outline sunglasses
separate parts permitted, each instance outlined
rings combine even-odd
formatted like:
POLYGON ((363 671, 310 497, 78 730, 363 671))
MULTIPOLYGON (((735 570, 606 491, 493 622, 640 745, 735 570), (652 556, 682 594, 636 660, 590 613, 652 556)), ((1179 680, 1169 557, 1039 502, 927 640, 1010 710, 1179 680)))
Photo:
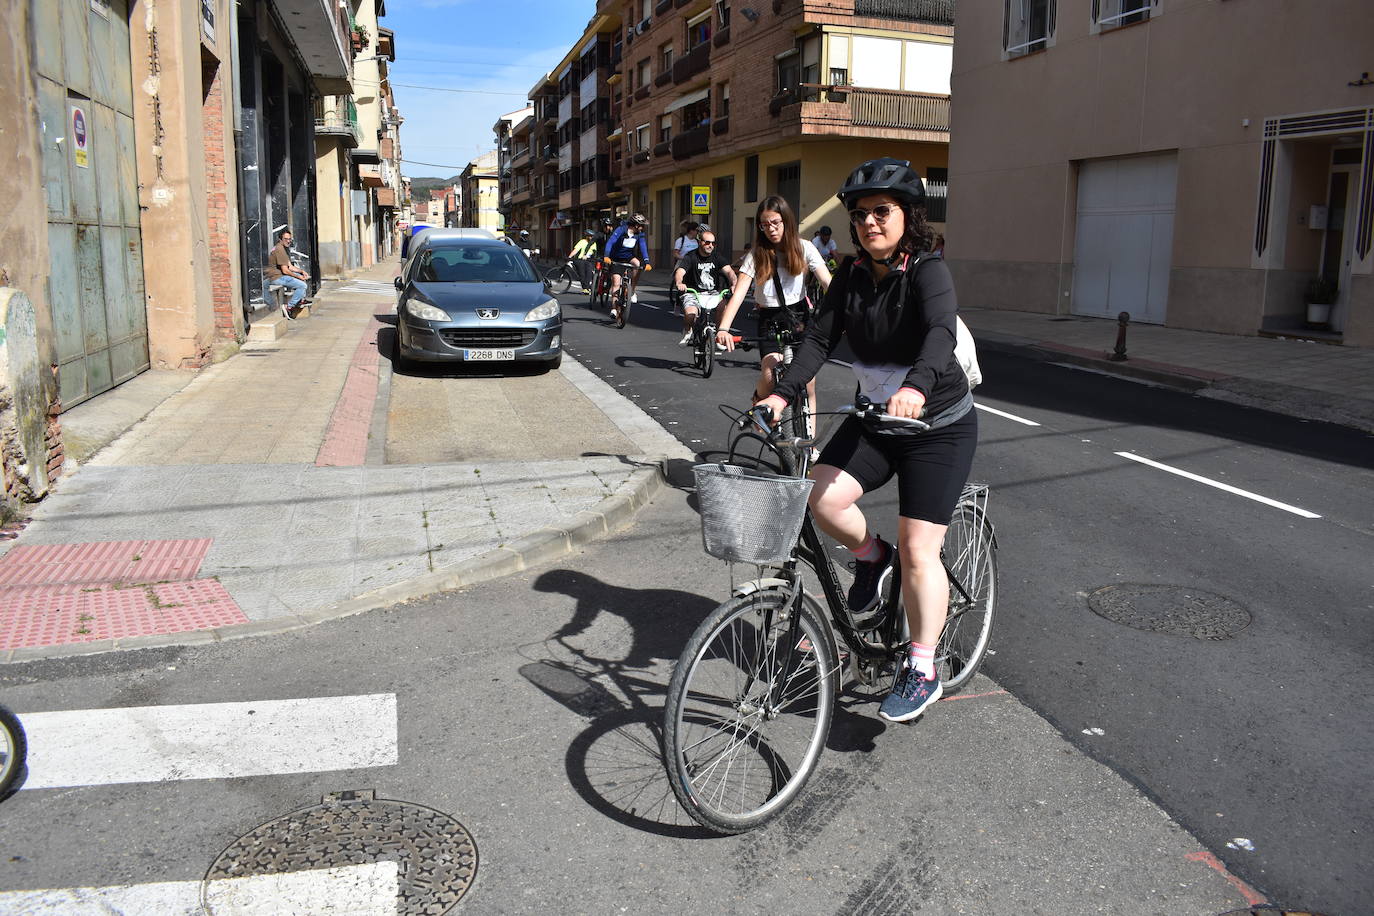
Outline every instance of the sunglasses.
POLYGON ((714 240, 706 241, 704 240, 699 242, 699 245, 704 246, 713 246, 716 244, 714 240))
POLYGON ((899 210, 899 206, 888 204, 881 204, 869 210, 861 208, 857 208, 849 210, 849 218, 853 224, 863 224, 871 214, 879 224, 885 223, 894 212, 899 210))

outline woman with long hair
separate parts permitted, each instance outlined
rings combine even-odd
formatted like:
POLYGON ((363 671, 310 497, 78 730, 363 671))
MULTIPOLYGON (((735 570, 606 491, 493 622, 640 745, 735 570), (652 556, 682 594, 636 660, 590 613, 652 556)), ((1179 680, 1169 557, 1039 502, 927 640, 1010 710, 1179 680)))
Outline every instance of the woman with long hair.
POLYGON ((939 556, 944 534, 971 468, 977 441, 977 420, 967 378, 955 355, 957 307, 951 276, 941 257, 932 252, 933 234, 925 218, 923 182, 906 161, 884 158, 863 163, 850 175, 837 195, 848 210, 857 258, 842 265, 781 386, 761 403, 777 416, 844 338, 849 342, 860 393, 898 417, 923 418, 932 428, 925 433, 907 429, 871 430, 849 416, 825 446, 814 469, 810 502, 820 527, 853 553, 855 574, 848 605, 858 616, 877 606, 892 574, 898 574, 912 640, 894 689, 883 701, 879 715, 891 721, 906 721, 919 715, 943 693, 933 657, 947 615, 949 584, 939 556), (861 496, 884 485, 895 474, 899 485, 898 543, 892 545, 873 534, 856 503, 861 496))
MULTIPOLYGON (((795 333, 805 327, 810 315, 805 292, 805 279, 808 272, 814 274, 824 290, 829 287, 831 276, 815 245, 800 238, 796 216, 785 198, 770 195, 759 202, 751 251, 743 261, 729 299, 722 310, 717 338, 718 346, 731 350, 734 346, 731 325, 752 283, 759 317, 761 364, 754 395, 756 403, 773 392, 775 370, 783 358, 777 340, 779 329, 788 328, 795 333)), ((813 412, 816 408, 814 380, 807 382, 808 400, 813 412)), ((814 431, 814 419, 807 420, 814 431)))

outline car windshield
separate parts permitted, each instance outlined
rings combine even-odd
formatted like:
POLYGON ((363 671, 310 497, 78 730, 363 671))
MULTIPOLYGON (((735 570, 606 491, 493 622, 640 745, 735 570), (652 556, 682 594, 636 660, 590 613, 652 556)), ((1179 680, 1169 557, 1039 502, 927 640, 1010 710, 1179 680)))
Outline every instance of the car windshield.
POLYGON ((414 274, 416 282, 470 283, 493 282, 539 282, 522 252, 508 246, 448 246, 432 248, 423 252, 414 274))

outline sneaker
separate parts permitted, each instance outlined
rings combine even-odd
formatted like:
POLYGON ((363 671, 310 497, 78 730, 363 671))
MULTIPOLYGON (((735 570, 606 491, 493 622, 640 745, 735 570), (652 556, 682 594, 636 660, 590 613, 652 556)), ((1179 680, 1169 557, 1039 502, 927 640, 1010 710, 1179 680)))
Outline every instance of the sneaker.
POLYGON ((886 591, 896 565, 897 554, 893 546, 879 538, 884 554, 881 560, 873 562, 853 561, 850 565, 854 572, 854 579, 848 593, 848 602, 851 612, 857 617, 875 609, 886 591))
POLYGON ((891 693, 883 701, 878 712, 881 718, 894 722, 904 722, 917 717, 931 704, 942 696, 942 685, 937 676, 930 679, 924 678, 916 668, 906 668, 901 674, 891 693))
POLYGON ((686 347, 692 342, 692 332, 688 331, 681 337, 677 343, 677 347, 686 347))
POLYGON ((630 300, 629 300, 631 304, 637 304, 638 300, 637 299, 637 293, 635 293, 630 295, 630 300))

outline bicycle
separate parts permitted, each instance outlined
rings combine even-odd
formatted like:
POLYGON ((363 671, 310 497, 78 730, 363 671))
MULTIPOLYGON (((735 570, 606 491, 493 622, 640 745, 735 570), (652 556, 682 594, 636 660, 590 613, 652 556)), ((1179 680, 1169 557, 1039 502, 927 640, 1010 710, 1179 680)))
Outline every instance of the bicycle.
POLYGON ((622 262, 611 262, 608 269, 612 272, 620 273, 622 277, 622 283, 609 293, 609 301, 610 313, 613 325, 618 329, 623 329, 627 322, 631 303, 629 289, 642 268, 622 262))
MULTIPOLYGON (((851 609, 807 503, 810 441, 759 423, 760 407, 742 415, 765 433, 747 432, 771 445, 783 473, 768 474, 729 464, 701 465, 696 468, 705 550, 715 557, 760 565, 760 577, 741 584, 698 625, 675 665, 665 705, 664 756, 669 781, 684 810, 701 825, 719 833, 740 833, 768 823, 796 799, 817 767, 828 733, 844 667, 857 683, 873 687, 889 670, 896 679, 909 640, 897 576, 893 576, 875 612, 859 619, 851 609), (803 568, 810 568, 821 587, 823 603, 803 587, 803 568)), ((988 487, 968 483, 959 500, 940 555, 950 582, 950 607, 935 655, 945 697, 965 689, 982 664, 988 649, 996 599, 997 568, 995 531, 987 513, 988 487)), ((922 421, 891 418, 862 400, 835 413, 857 415, 866 423, 926 427, 922 421)))
MULTIPOLYGON (((736 345, 746 352, 765 341, 770 340, 777 343, 782 360, 773 370, 773 391, 780 385, 792 363, 795 353, 795 345, 800 342, 803 330, 790 327, 780 327, 773 337, 736 338, 736 345)), ((791 432, 794 436, 804 438, 812 435, 814 428, 814 419, 807 389, 803 387, 794 400, 784 407, 776 424, 791 432)))
POLYGON ((568 290, 574 282, 581 283, 581 276, 572 260, 567 260, 566 262, 550 269, 544 275, 545 281, 550 291, 555 295, 560 295, 568 290))
POLYGON ((26 737, 20 721, 8 708, 0 706, 0 798, 4 798, 9 794, 23 769, 26 758, 26 737))
POLYGON ((682 295, 683 305, 692 304, 699 310, 692 329, 692 343, 694 355, 694 366, 701 371, 703 378, 710 378, 713 372, 716 347, 715 338, 716 334, 715 313, 723 298, 723 293, 712 291, 700 291, 689 288, 682 295))

